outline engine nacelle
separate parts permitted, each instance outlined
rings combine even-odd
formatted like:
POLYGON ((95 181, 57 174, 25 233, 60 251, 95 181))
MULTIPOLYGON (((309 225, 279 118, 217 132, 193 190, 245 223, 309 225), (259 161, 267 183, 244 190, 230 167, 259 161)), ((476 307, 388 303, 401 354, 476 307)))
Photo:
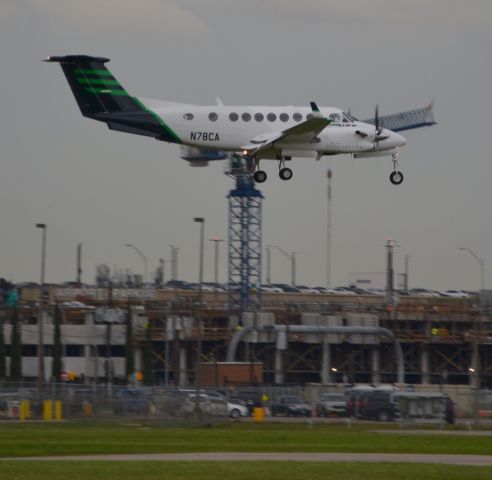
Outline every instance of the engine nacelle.
POLYGON ((378 157, 385 156, 391 156, 397 153, 397 149, 395 148, 391 148, 393 149, 374 151, 370 151, 358 153, 353 154, 354 158, 378 157))

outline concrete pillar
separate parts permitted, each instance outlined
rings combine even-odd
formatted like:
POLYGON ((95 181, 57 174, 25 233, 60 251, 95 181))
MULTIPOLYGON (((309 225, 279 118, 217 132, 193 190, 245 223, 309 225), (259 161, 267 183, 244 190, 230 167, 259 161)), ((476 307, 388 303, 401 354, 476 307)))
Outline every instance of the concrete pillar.
POLYGON ((371 354, 371 373, 372 378, 371 382, 375 385, 377 385, 381 383, 380 365, 380 352, 379 348, 376 347, 372 349, 371 354))
POLYGON ((322 384, 327 384, 331 382, 330 373, 331 362, 330 359, 330 345, 325 337, 322 342, 322 349, 321 370, 320 375, 322 384))
POLYGON ((282 350, 277 348, 275 351, 275 363, 274 367, 275 373, 275 384, 283 384, 284 382, 283 365, 282 350))
POLYGON ((179 373, 178 386, 183 387, 187 385, 187 361, 186 363, 187 356, 187 352, 185 347, 180 347, 179 350, 179 368, 178 366, 179 373))
POLYGON ((430 384, 429 358, 429 349, 428 345, 422 345, 420 354, 421 358, 421 383, 424 384, 430 384))

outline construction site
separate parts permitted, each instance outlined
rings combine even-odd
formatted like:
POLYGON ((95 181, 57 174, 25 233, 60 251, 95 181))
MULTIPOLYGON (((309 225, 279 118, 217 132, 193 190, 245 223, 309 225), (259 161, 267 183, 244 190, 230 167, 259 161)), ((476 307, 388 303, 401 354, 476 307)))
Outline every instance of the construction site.
MULTIPOLYGON (((140 288, 116 288, 110 281, 104 286, 83 286, 78 277, 74 287, 47 285, 42 274, 41 284, 20 288, 18 302, 15 308, 4 306, 1 313, 8 365, 10 361, 13 311, 17 311, 22 342, 22 379, 49 383, 54 341, 53 309, 55 305, 62 311, 61 340, 63 347, 63 368, 74 382, 111 384, 132 381, 125 369, 125 357, 129 350, 135 351, 135 373, 143 368, 145 348, 152 351, 150 384, 169 386, 307 385, 400 384, 463 388, 475 390, 492 388, 492 293, 484 289, 466 298, 408 296, 408 278, 405 292, 394 289, 393 242, 387 242, 386 284, 384 294, 337 295, 332 293, 270 292, 262 289, 262 193, 256 188, 249 159, 231 155, 226 173, 235 183, 228 195, 228 277, 225 290, 205 291, 203 287, 203 218, 194 218, 201 226, 200 282, 192 289, 180 289, 178 285, 147 285, 140 288)), ((433 121, 428 108, 412 112, 404 121, 417 125, 433 121)), ((193 161, 206 164, 208 152, 196 153, 193 161)), ((292 285, 296 281, 293 255, 292 285)), ((403 120, 395 117, 395 131, 403 120)), ((328 174, 328 202, 331 193, 328 174)), ((46 225, 39 226, 45 234, 46 225)))

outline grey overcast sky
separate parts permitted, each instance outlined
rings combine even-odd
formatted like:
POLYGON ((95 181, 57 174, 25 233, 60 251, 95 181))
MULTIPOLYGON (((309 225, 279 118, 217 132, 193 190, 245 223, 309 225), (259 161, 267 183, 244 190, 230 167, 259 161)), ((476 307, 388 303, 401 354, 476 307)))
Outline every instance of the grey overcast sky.
MULTIPOLYGON (((420 107, 434 98, 437 126, 408 132, 400 163, 406 181, 397 188, 387 180, 392 167, 390 157, 354 160, 348 155, 325 158, 319 162, 303 159, 293 161, 294 179, 286 183, 277 178, 275 162, 264 163, 270 179, 260 187, 265 196, 263 207, 263 242, 298 252, 298 284, 324 285, 326 277, 326 170, 333 169, 333 198, 332 285, 347 285, 350 272, 374 272, 385 270, 385 239, 397 239, 396 270, 402 272, 404 255, 410 255, 410 285, 440 289, 478 289, 480 276, 478 263, 458 246, 469 247, 485 260, 487 286, 492 288, 492 133, 492 1, 486 0, 137 0, 0 0, 0 59, 2 67, 0 126, 1 169, 0 184, 0 275, 15 281, 39 281, 41 234, 34 224, 44 221, 48 226, 46 280, 53 283, 75 279, 76 245, 83 241, 83 281, 92 282, 98 262, 142 273, 142 260, 124 244, 133 243, 149 258, 150 271, 158 265, 158 257, 170 258, 169 243, 179 246, 179 277, 196 282, 199 228, 192 217, 205 216, 207 237, 227 235, 227 193, 233 186, 221 163, 205 168, 191 168, 179 156, 179 147, 148 139, 109 131, 103 124, 82 118, 59 66, 39 61, 47 56, 80 53, 110 57, 109 68, 132 95, 200 104, 214 104, 218 95, 225 104, 307 105, 309 101, 349 109, 362 119, 372 116, 376 102, 383 114, 420 107)), ((290 281, 289 262, 277 252, 272 252, 272 282, 290 281)), ((213 250, 211 242, 206 243, 205 279, 213 278, 213 250)), ((221 245, 221 280, 226 280, 226 247, 221 245)))

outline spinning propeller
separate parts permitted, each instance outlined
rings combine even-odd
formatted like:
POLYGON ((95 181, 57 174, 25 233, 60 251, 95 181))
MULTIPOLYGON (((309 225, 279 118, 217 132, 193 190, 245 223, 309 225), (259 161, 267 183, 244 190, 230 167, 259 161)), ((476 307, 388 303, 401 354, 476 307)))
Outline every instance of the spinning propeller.
MULTIPOLYGON (((375 109, 374 124, 375 128, 374 129, 374 146, 376 149, 379 148, 379 141, 387 139, 389 136, 385 134, 382 134, 383 130, 383 123, 379 117, 379 108, 377 103, 375 109)), ((364 138, 366 138, 372 134, 358 130, 354 133, 364 138)))

